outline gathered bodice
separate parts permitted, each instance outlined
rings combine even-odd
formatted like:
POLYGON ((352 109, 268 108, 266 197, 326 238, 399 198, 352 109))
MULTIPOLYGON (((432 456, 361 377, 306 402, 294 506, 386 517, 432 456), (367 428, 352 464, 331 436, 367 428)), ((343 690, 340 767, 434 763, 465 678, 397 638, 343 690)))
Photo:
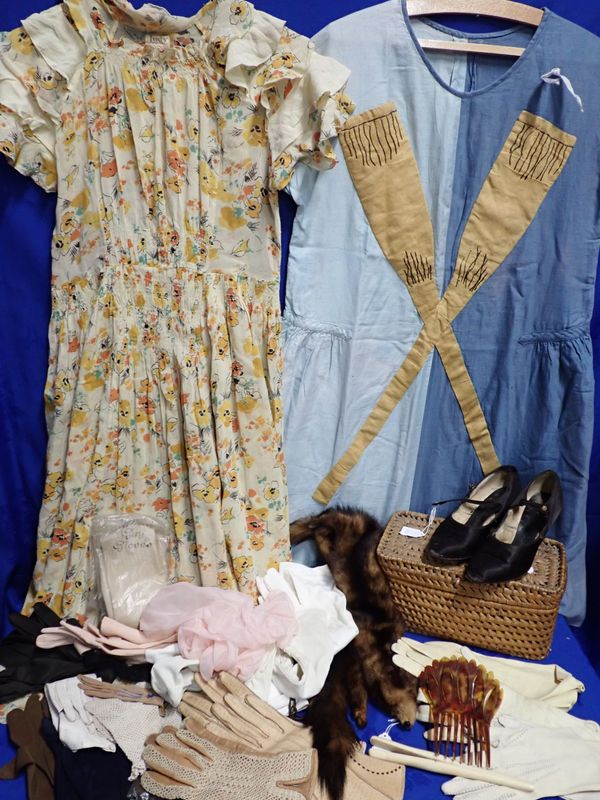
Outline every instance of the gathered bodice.
MULTIPOLYGON (((331 92, 331 59, 324 64, 307 39, 288 30, 282 21, 257 11, 249 3, 212 0, 190 19, 176 17, 151 4, 136 10, 125 0, 68 0, 61 6, 28 19, 18 49, 31 51, 29 83, 42 109, 55 121, 52 173, 40 163, 40 182, 58 191, 57 222, 53 245, 56 279, 76 277, 93 262, 179 267, 244 274, 261 279, 276 279, 279 267, 280 231, 276 192, 286 184, 298 159, 331 162, 334 156, 327 139, 335 130, 335 122, 348 108, 344 97, 331 92), (54 69, 41 73, 36 57, 54 69), (327 88, 320 80, 324 65, 327 69, 327 88)), ((340 90, 348 74, 336 64, 335 88, 340 90)))

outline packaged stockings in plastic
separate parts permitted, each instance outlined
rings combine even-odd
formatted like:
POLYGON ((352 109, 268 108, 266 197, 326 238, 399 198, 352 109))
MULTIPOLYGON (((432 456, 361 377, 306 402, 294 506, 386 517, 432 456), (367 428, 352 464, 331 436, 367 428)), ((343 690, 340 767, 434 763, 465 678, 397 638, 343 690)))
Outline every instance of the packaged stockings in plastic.
POLYGON ((169 548, 171 537, 167 528, 158 521, 143 515, 110 515, 92 520, 91 545, 94 558, 97 599, 100 612, 119 622, 136 628, 142 611, 159 590, 169 583, 173 571, 170 567, 169 548))

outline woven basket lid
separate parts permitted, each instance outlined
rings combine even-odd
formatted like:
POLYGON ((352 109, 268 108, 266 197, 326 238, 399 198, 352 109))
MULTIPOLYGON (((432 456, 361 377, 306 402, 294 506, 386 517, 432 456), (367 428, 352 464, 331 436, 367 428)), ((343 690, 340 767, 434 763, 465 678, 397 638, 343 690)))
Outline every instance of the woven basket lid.
POLYGON ((425 530, 429 518, 424 514, 402 511, 393 514, 379 543, 377 554, 382 567, 389 577, 412 582, 423 581, 434 589, 456 592, 458 588, 461 594, 501 603, 521 602, 546 604, 560 601, 566 585, 566 557, 563 545, 555 540, 544 539, 537 552, 531 572, 517 580, 496 584, 482 584, 472 583, 463 579, 464 565, 452 566, 440 566, 428 561, 424 553, 428 540, 444 518, 436 517, 426 535, 421 537, 411 537, 400 534, 404 526, 425 530))

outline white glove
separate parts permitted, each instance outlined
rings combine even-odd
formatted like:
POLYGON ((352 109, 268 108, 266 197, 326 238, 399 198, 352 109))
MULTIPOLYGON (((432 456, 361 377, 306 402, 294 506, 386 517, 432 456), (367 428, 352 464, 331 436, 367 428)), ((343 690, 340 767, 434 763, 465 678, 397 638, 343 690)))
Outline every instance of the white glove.
POLYGON ((435 659, 446 657, 462 656, 469 660, 473 659, 492 671, 503 687, 510 687, 522 696, 539 700, 548 705, 568 711, 576 702, 579 694, 585 690, 583 683, 558 665, 535 664, 510 658, 494 657, 480 654, 463 645, 452 642, 432 641, 422 643, 405 636, 392 645, 394 663, 417 675, 435 659))
POLYGON ((272 677, 275 688, 283 695, 299 700, 311 698, 320 692, 325 682, 334 656, 356 637, 358 631, 351 614, 347 609, 346 596, 336 587, 332 574, 327 566, 311 568, 292 562, 283 562, 278 570, 270 568, 264 576, 257 579, 257 587, 263 600, 275 592, 284 592, 292 603, 298 622, 297 635, 276 655, 272 677))
POLYGON ((84 706, 88 699, 78 686, 78 677, 72 677, 46 684, 44 690, 47 699, 52 721, 62 743, 74 752, 87 748, 98 747, 108 752, 115 752, 116 748, 114 742, 95 726, 94 721, 84 706))
POLYGON ((463 778, 455 778, 442 784, 442 791, 448 795, 453 795, 461 800, 538 800, 542 798, 572 795, 585 792, 585 796, 575 800, 591 800, 594 795, 586 793, 600 793, 600 741, 581 738, 574 730, 554 729, 531 725, 503 714, 492 724, 490 734, 492 748, 491 761, 494 770, 522 779, 534 785, 534 792, 528 793, 463 778))

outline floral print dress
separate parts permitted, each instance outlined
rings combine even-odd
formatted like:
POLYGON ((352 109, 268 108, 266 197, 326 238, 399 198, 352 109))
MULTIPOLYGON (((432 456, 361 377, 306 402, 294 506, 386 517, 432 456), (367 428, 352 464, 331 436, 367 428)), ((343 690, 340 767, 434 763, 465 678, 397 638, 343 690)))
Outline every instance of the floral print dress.
POLYGON ((91 570, 89 542, 92 519, 111 514, 146 514, 166 524, 172 535, 172 553, 177 579, 256 593, 256 577, 290 556, 282 427, 279 279, 280 233, 276 191, 287 185, 300 159, 322 169, 335 164, 330 139, 351 108, 342 91, 349 72, 336 62, 315 52, 309 41, 243 0, 212 0, 191 18, 176 17, 152 4, 135 10, 127 0, 67 0, 47 11, 30 16, 19 29, 0 35, 0 150, 18 170, 58 196, 54 238, 49 370, 46 391, 48 433, 47 478, 39 524, 37 562, 27 603, 41 600, 63 615, 85 614, 89 607, 91 570))

